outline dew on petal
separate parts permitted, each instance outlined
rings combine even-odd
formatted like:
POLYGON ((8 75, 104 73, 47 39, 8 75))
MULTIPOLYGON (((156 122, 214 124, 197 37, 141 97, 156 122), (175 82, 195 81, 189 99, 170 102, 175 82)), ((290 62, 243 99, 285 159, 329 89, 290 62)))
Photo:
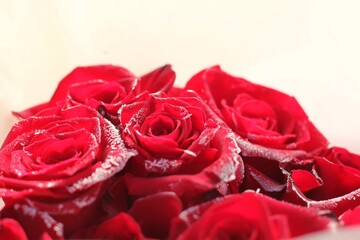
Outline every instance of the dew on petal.
POLYGON ((123 169, 128 159, 133 156, 137 154, 136 151, 125 148, 125 146, 116 129, 111 123, 104 119, 106 121, 107 125, 103 127, 103 138, 106 140, 107 144, 105 151, 107 151, 103 157, 103 162, 95 170, 91 175, 80 180, 76 182, 72 185, 67 187, 68 193, 74 193, 88 188, 95 184, 106 180, 118 172, 123 169))

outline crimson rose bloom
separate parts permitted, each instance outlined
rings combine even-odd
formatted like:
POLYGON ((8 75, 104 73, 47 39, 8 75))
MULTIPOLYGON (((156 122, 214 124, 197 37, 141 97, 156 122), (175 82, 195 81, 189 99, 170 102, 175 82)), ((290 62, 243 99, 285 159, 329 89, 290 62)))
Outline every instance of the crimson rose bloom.
POLYGON ((222 119, 238 134, 242 137, 253 143, 273 148, 284 149, 300 149, 308 151, 318 151, 327 146, 327 141, 308 119, 305 113, 296 100, 296 99, 273 89, 269 88, 249 82, 242 78, 232 76, 224 72, 217 66, 204 70, 192 77, 186 85, 186 89, 190 89, 195 90, 222 119))
POLYGON ((116 128, 108 121, 104 119, 94 110, 85 106, 78 106, 64 110, 60 108, 48 109, 44 113, 53 115, 46 115, 27 118, 17 123, 10 131, 0 151, 0 195, 6 204, 5 215, 15 216, 19 221, 31 238, 38 238, 37 232, 41 227, 41 223, 34 228, 29 220, 37 217, 39 221, 44 220, 43 227, 53 238, 62 238, 64 228, 66 234, 79 227, 90 223, 101 209, 97 207, 102 193, 108 179, 124 168, 127 161, 134 153, 126 149, 116 128), (54 223, 49 225, 49 221, 54 223))
POLYGON ((287 239, 311 232, 328 229, 330 220, 320 216, 317 210, 308 208, 301 207, 276 200, 254 192, 246 192, 244 193, 231 195, 208 202, 188 209, 183 212, 174 220, 172 225, 170 239, 240 239, 287 239))
POLYGON ((289 175, 287 183, 287 191, 284 197, 285 200, 296 203, 325 210, 331 210, 338 216, 347 210, 360 205, 360 169, 358 168, 360 161, 360 156, 354 154, 349 152, 343 148, 334 147, 323 153, 323 156, 316 156, 309 160, 307 164, 299 165, 295 168, 289 171, 289 175))
POLYGON ((97 65, 95 66, 79 67, 75 69, 64 78, 60 82, 50 101, 28 109, 22 112, 16 113, 19 117, 25 118, 34 115, 44 109, 55 106, 60 101, 65 100, 73 105, 84 104, 98 110, 101 114, 110 119, 114 119, 120 106, 126 101, 131 98, 146 91, 152 92, 167 91, 170 89, 175 79, 175 74, 170 65, 166 65, 151 72, 139 78, 136 77, 126 69, 118 66, 108 65, 97 65))
POLYGON ((139 154, 131 158, 126 167, 125 183, 130 195, 137 196, 142 196, 165 191, 173 191, 186 202, 197 196, 218 188, 224 194, 229 190, 226 184, 231 181, 241 181, 243 173, 243 166, 239 154, 239 149, 236 144, 232 131, 221 122, 194 93, 189 92, 182 97, 172 97, 149 95, 129 104, 123 105, 119 111, 121 133, 125 143, 128 147, 136 150, 139 154))

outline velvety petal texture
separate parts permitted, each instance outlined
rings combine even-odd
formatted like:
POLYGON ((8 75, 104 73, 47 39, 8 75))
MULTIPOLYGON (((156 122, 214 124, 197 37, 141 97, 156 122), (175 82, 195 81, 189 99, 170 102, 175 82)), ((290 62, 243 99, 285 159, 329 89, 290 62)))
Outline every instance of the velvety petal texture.
POLYGON ((309 120, 307 116, 295 98, 270 88, 252 83, 242 78, 232 76, 222 70, 218 65, 204 70, 192 77, 186 84, 186 89, 190 89, 195 90, 218 115, 238 134, 251 142, 264 146, 281 149, 300 149, 308 151, 319 151, 327 146, 327 141, 309 120))
POLYGON ((330 227, 331 222, 328 218, 320 216, 319 212, 314 209, 310 209, 278 201, 263 195, 253 192, 245 192, 241 194, 236 194, 222 198, 215 199, 201 205, 190 208, 181 213, 178 218, 174 220, 171 230, 170 239, 255 239, 287 239, 315 231, 325 230, 330 227))

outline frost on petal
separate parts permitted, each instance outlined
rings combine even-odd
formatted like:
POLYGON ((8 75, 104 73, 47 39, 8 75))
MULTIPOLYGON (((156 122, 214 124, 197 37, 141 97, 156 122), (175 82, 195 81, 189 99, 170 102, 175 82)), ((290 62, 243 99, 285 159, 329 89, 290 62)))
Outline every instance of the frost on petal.
POLYGON ((144 163, 146 171, 147 171, 150 173, 158 173, 162 174, 174 172, 181 166, 182 162, 181 160, 170 160, 163 158, 159 159, 149 160, 145 160, 145 163, 144 163))
POLYGON ((103 146, 103 152, 101 157, 100 155, 102 161, 99 167, 96 168, 90 175, 86 177, 81 179, 70 186, 67 187, 69 193, 72 193, 86 189, 93 185, 108 179, 115 174, 122 170, 130 157, 136 155, 135 151, 126 148, 117 130, 111 123, 104 119, 102 119, 102 139, 101 146, 103 146))
POLYGON ((59 223, 46 212, 38 209, 30 205, 25 203, 20 204, 14 204, 14 208, 18 213, 19 222, 23 227, 25 231, 30 239, 38 239, 45 232, 49 234, 53 239, 64 239, 64 228, 63 224, 59 223))

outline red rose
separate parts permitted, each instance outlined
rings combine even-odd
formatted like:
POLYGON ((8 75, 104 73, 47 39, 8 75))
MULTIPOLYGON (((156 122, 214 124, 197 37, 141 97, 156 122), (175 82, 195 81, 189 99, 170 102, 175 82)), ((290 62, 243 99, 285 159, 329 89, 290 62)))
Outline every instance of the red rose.
POLYGON ((289 172, 287 191, 284 198, 288 201, 321 209, 333 211, 338 216, 347 210, 355 207, 360 204, 360 169, 357 167, 359 162, 360 156, 353 154, 342 148, 335 147, 325 152, 323 156, 316 156, 309 160, 308 164, 291 169, 289 172))
POLYGON ((217 66, 204 70, 192 77, 186 85, 186 89, 192 89, 199 93, 200 95, 209 105, 237 134, 253 143, 273 148, 286 149, 300 149, 308 151, 318 151, 327 146, 327 141, 308 119, 305 113, 296 100, 296 99, 273 89, 269 88, 249 82, 242 78, 232 76, 224 72, 217 66))
POLYGON ((128 147, 136 150, 139 154, 131 158, 125 170, 125 183, 131 196, 144 196, 163 191, 172 191, 186 201, 212 190, 218 189, 224 193, 228 191, 227 187, 219 189, 225 184, 234 180, 241 181, 243 168, 238 149, 232 131, 227 127, 192 93, 187 95, 179 98, 171 97, 150 95, 130 104, 123 105, 119 111, 121 133, 125 143, 128 147))
POLYGON ((116 128, 92 109, 84 106, 78 106, 64 110, 57 108, 48 110, 44 113, 53 115, 31 117, 19 122, 13 127, 5 140, 0 152, 0 194, 6 205, 5 214, 15 215, 24 220, 19 222, 29 232, 34 230, 29 221, 25 220, 31 215, 38 215, 42 218, 46 212, 48 219, 53 218, 60 223, 56 229, 48 229, 55 237, 61 237, 63 231, 58 231, 60 225, 64 225, 65 233, 67 234, 78 227, 89 223, 93 220, 91 216, 98 213, 100 209, 96 207, 107 181, 112 176, 123 169, 127 161, 134 153, 126 149, 116 128), (34 214, 38 212, 44 212, 44 214, 34 214))
POLYGON ((172 225, 170 239, 269 239, 287 239, 308 233, 327 229, 331 220, 320 216, 316 210, 302 207, 278 201, 260 194, 253 192, 246 192, 242 194, 230 195, 223 198, 219 198, 201 205, 190 208, 181 213, 178 218, 174 220, 172 225))
POLYGON ((60 82, 55 92, 50 101, 28 109, 16 114, 24 118, 37 114, 40 110, 55 106, 57 102, 65 100, 73 105, 84 104, 89 106, 97 110, 106 117, 113 119, 123 102, 137 94, 147 91, 153 92, 164 91, 168 91, 171 87, 175 79, 175 75, 170 65, 166 65, 149 73, 142 77, 138 78, 126 69, 118 66, 108 65, 100 65, 96 66, 80 67, 75 69, 63 79, 60 82))

